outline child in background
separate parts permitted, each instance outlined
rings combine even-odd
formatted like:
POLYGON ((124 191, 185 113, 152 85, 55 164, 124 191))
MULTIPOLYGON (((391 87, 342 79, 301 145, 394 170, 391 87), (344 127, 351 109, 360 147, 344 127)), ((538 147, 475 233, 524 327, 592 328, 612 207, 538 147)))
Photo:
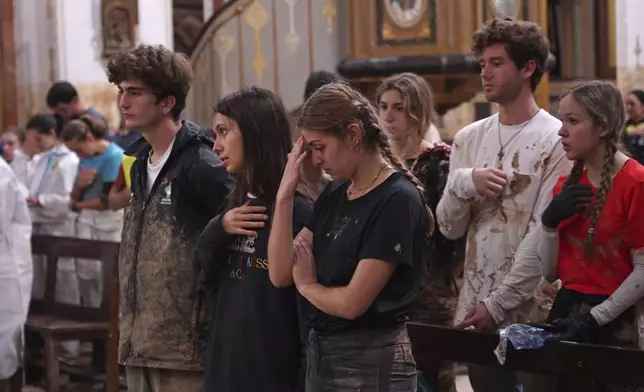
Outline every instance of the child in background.
MULTIPOLYGON (((75 187, 71 195, 70 208, 79 212, 76 230, 78 238, 85 239, 120 242, 123 222, 123 210, 113 211, 108 209, 108 195, 118 175, 124 153, 118 145, 106 139, 107 129, 103 123, 88 115, 83 115, 78 119, 70 121, 62 130, 61 137, 69 149, 77 153, 80 159, 80 167, 76 180, 75 187)), ((91 307, 100 307, 103 295, 103 272, 100 260, 78 259, 76 261, 81 305, 91 307)), ((94 364, 100 367, 104 367, 104 341, 94 341, 94 364)))

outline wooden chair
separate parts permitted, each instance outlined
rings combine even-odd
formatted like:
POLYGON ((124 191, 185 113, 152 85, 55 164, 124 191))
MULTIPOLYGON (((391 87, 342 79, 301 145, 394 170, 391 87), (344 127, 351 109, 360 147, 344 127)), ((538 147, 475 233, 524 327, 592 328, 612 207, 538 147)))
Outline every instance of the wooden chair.
POLYGON ((554 378, 558 385, 565 386, 563 390, 591 392, 602 391, 605 384, 610 384, 644 386, 644 372, 641 372, 641 365, 644 361, 644 352, 640 350, 567 342, 549 342, 543 348, 536 350, 515 350, 510 343, 507 348, 506 362, 501 366, 493 352, 499 341, 499 335, 414 323, 407 324, 417 368, 423 371, 430 385, 435 386, 438 375, 440 361, 451 361, 490 367, 500 367, 511 370, 548 375, 554 378))
POLYGON ((44 364, 46 375, 46 392, 59 392, 59 376, 61 369, 73 373, 72 369, 59 363, 58 349, 61 341, 103 339, 107 339, 107 367, 104 379, 100 375, 92 374, 79 374, 84 377, 106 382, 106 392, 117 392, 119 388, 119 374, 117 361, 118 341, 118 261, 119 243, 71 238, 32 235, 32 254, 45 256, 47 267, 45 294, 42 300, 32 300, 25 328, 40 335, 44 342, 44 364), (101 308, 93 308, 57 302, 55 298, 58 261, 60 257, 93 259, 100 260, 103 265, 104 290, 101 308))

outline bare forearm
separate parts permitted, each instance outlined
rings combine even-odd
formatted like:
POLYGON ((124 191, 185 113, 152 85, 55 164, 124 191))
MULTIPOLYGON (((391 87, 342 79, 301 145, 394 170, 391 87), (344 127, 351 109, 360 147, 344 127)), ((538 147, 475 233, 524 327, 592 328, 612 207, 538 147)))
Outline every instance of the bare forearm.
POLYGON ((293 249, 293 198, 277 200, 271 226, 268 248, 269 277, 272 283, 277 287, 285 287, 291 285, 293 282, 292 272, 294 256, 293 249))
POLYGON ((358 301, 353 300, 349 294, 349 290, 348 286, 342 287, 326 287, 318 283, 298 286, 298 290, 313 306, 327 314, 333 316, 351 320, 360 317, 367 309, 358 309, 355 305, 358 301))
POLYGON ((108 199, 108 205, 111 210, 118 210, 124 208, 129 204, 131 196, 131 189, 126 187, 119 191, 118 191, 113 188, 110 192, 108 199))
POLYGON ((82 195, 83 189, 76 186, 75 186, 72 191, 70 197, 71 200, 80 200, 82 195))

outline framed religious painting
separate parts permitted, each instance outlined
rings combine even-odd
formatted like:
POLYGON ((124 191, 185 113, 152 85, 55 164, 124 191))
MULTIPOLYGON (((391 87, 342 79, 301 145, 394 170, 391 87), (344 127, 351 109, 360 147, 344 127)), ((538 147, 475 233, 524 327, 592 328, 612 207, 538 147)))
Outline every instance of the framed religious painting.
POLYGON ((435 0, 377 0, 376 19, 376 25, 377 41, 378 45, 397 45, 432 44, 436 43, 436 9, 435 0))
POLYGON ((101 5, 102 35, 102 57, 107 58, 124 49, 129 49, 135 46, 137 40, 135 31, 138 24, 138 4, 137 0, 102 0, 101 5))

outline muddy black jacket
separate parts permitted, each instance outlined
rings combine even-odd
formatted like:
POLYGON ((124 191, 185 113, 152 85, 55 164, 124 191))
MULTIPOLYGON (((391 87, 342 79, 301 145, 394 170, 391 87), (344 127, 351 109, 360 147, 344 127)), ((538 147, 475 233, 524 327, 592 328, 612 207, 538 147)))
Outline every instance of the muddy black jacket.
POLYGON ((119 258, 120 294, 120 312, 119 363, 123 365, 152 367, 179 370, 202 370, 202 346, 199 323, 207 321, 206 316, 200 313, 200 309, 208 308, 200 304, 200 298, 193 295, 193 260, 197 238, 210 219, 214 217, 232 187, 233 182, 217 155, 212 150, 212 142, 195 123, 184 122, 176 137, 169 157, 158 176, 150 192, 147 191, 147 161, 151 146, 143 140, 132 145, 127 154, 137 156, 131 170, 133 200, 125 212, 125 220, 119 258))

